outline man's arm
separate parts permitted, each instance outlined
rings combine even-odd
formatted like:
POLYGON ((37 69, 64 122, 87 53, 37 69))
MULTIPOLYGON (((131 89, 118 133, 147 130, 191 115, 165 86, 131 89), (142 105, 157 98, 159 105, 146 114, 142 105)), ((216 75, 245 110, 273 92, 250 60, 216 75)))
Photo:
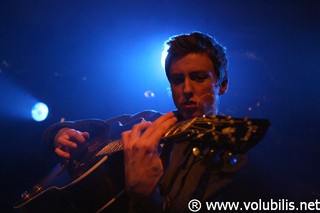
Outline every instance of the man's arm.
POLYGON ((163 166, 158 152, 158 148, 161 137, 167 129, 175 123, 177 119, 172 112, 170 112, 162 116, 154 122, 144 122, 134 125, 132 129, 122 133, 122 139, 124 147, 125 174, 126 190, 134 203, 140 206, 144 206, 145 210, 154 211, 158 210, 161 211, 164 200, 161 196, 158 186, 159 181, 163 174, 163 166))
MULTIPOLYGON (((43 134, 42 141, 47 144, 50 149, 55 150, 56 154, 62 158, 69 157, 68 151, 77 149, 78 145, 80 145, 86 142, 89 137, 91 141, 92 140, 101 139, 107 139, 109 135, 114 133, 110 132, 113 124, 117 124, 125 125, 132 121, 136 119, 142 118, 148 121, 153 121, 162 115, 161 113, 151 110, 147 110, 133 115, 127 114, 116 117, 106 120, 92 119, 73 121, 68 121, 54 124, 47 129, 43 134)), ((120 139, 120 134, 116 132, 119 136, 120 139)))
POLYGON ((78 143, 82 143, 90 137, 93 140, 99 137, 103 137, 106 138, 108 134, 109 130, 109 125, 102 120, 94 119, 89 120, 69 121, 55 124, 49 127, 44 133, 42 138, 43 142, 47 144, 50 149, 55 150, 57 147, 66 145, 66 148, 70 148, 72 149, 77 146, 78 143))

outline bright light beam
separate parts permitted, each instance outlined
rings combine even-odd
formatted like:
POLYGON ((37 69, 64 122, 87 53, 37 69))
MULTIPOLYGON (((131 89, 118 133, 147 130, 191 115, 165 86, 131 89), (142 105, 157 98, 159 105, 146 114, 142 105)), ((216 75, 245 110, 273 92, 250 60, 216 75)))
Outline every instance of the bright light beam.
POLYGON ((168 53, 169 45, 165 44, 164 45, 163 50, 161 56, 161 64, 163 68, 164 70, 165 68, 165 61, 168 53))
POLYGON ((32 107, 31 114, 33 119, 38 122, 44 121, 47 117, 49 112, 49 110, 46 104, 42 103, 43 102, 39 102, 37 103, 32 107))

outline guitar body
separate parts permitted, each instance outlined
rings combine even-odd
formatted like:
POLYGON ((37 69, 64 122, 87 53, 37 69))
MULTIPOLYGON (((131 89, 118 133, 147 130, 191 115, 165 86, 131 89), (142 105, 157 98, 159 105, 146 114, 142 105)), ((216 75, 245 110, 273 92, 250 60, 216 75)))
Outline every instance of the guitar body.
POLYGON ((27 197, 22 199, 13 206, 19 212, 96 212, 107 207, 109 212, 126 212, 128 207, 128 198, 124 190, 125 186, 124 179, 124 168, 123 153, 116 150, 114 152, 112 146, 109 154, 96 157, 95 154, 101 149, 101 145, 108 148, 109 144, 116 143, 110 141, 116 137, 120 137, 122 132, 129 129, 135 124, 141 122, 141 119, 137 119, 124 126, 119 123, 114 123, 112 127, 112 136, 107 139, 99 138, 95 141, 91 141, 88 147, 87 154, 75 165, 71 164, 65 167, 59 164, 52 170, 48 176, 37 185, 29 192, 27 197), (38 190, 36 187, 42 187, 38 190))
POLYGON ((29 200, 16 204, 14 208, 21 212, 96 212, 105 205, 110 202, 112 203, 108 208, 108 212, 112 209, 117 210, 111 212, 121 212, 126 211, 128 198, 124 195, 119 197, 117 200, 112 202, 114 198, 124 189, 124 177, 122 173, 123 169, 123 157, 122 153, 115 153, 109 160, 107 155, 97 163, 89 170, 77 179, 73 180, 66 171, 58 176, 53 174, 56 178, 49 184, 53 186, 46 186, 47 188, 29 200))

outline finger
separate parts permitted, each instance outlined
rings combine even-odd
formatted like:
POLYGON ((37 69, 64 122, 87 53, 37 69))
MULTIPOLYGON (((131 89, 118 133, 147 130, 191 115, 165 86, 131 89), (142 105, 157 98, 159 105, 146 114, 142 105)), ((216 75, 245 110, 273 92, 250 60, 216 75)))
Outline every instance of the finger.
POLYGON ((88 138, 89 137, 89 133, 87 132, 81 132, 74 129, 70 129, 67 128, 60 130, 57 135, 55 141, 55 147, 64 146, 69 148, 73 148, 73 149, 77 148, 77 144, 81 144, 85 142, 88 138))
POLYGON ((149 136, 153 134, 153 131, 155 131, 159 125, 160 125, 168 120, 172 118, 174 118, 174 116, 173 112, 168 112, 170 113, 167 113, 161 116, 153 122, 151 127, 149 128, 148 129, 144 134, 149 137, 149 136))
POLYGON ((130 139, 131 143, 135 143, 140 137, 143 131, 147 129, 152 123, 150 122, 144 122, 142 123, 136 124, 133 126, 130 139))
POLYGON ((81 133, 83 137, 87 140, 89 140, 90 136, 89 138, 89 133, 87 132, 83 132, 81 133))
MULTIPOLYGON (((156 139, 154 140, 149 140, 151 141, 160 140, 160 139, 167 129, 175 123, 177 122, 177 117, 167 116, 163 118, 158 122, 154 122, 145 132, 143 136, 143 137, 156 139)), ((159 143, 155 144, 153 145, 159 145, 157 144, 159 143)))
POLYGON ((79 143, 77 144, 83 143, 87 140, 86 136, 87 137, 90 135, 86 132, 82 132, 74 129, 69 129, 65 131, 67 132, 66 133, 69 138, 74 142, 79 143))
POLYGON ((173 112, 168 112, 170 113, 167 113, 161 116, 153 122, 153 124, 158 125, 167 120, 176 116, 174 114, 173 112))
POLYGON ((78 147, 77 143, 74 142, 69 140, 69 139, 64 137, 60 137, 56 139, 55 146, 56 148, 61 147, 65 147, 73 149, 76 149, 78 147))
POLYGON ((127 151, 129 149, 130 145, 130 140, 131 130, 126 131, 122 132, 121 137, 124 149, 124 151, 127 151))
POLYGON ((62 148, 56 148, 55 151, 55 153, 59 156, 63 158, 70 159, 71 155, 69 153, 62 150, 60 149, 62 148))

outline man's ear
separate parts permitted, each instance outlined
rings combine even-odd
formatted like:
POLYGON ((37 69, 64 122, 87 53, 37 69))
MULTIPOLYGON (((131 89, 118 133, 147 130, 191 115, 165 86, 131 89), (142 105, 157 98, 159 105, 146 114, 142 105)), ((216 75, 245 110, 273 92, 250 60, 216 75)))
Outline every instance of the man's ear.
POLYGON ((228 79, 224 79, 226 80, 223 80, 220 86, 219 95, 223 95, 228 89, 228 79))

